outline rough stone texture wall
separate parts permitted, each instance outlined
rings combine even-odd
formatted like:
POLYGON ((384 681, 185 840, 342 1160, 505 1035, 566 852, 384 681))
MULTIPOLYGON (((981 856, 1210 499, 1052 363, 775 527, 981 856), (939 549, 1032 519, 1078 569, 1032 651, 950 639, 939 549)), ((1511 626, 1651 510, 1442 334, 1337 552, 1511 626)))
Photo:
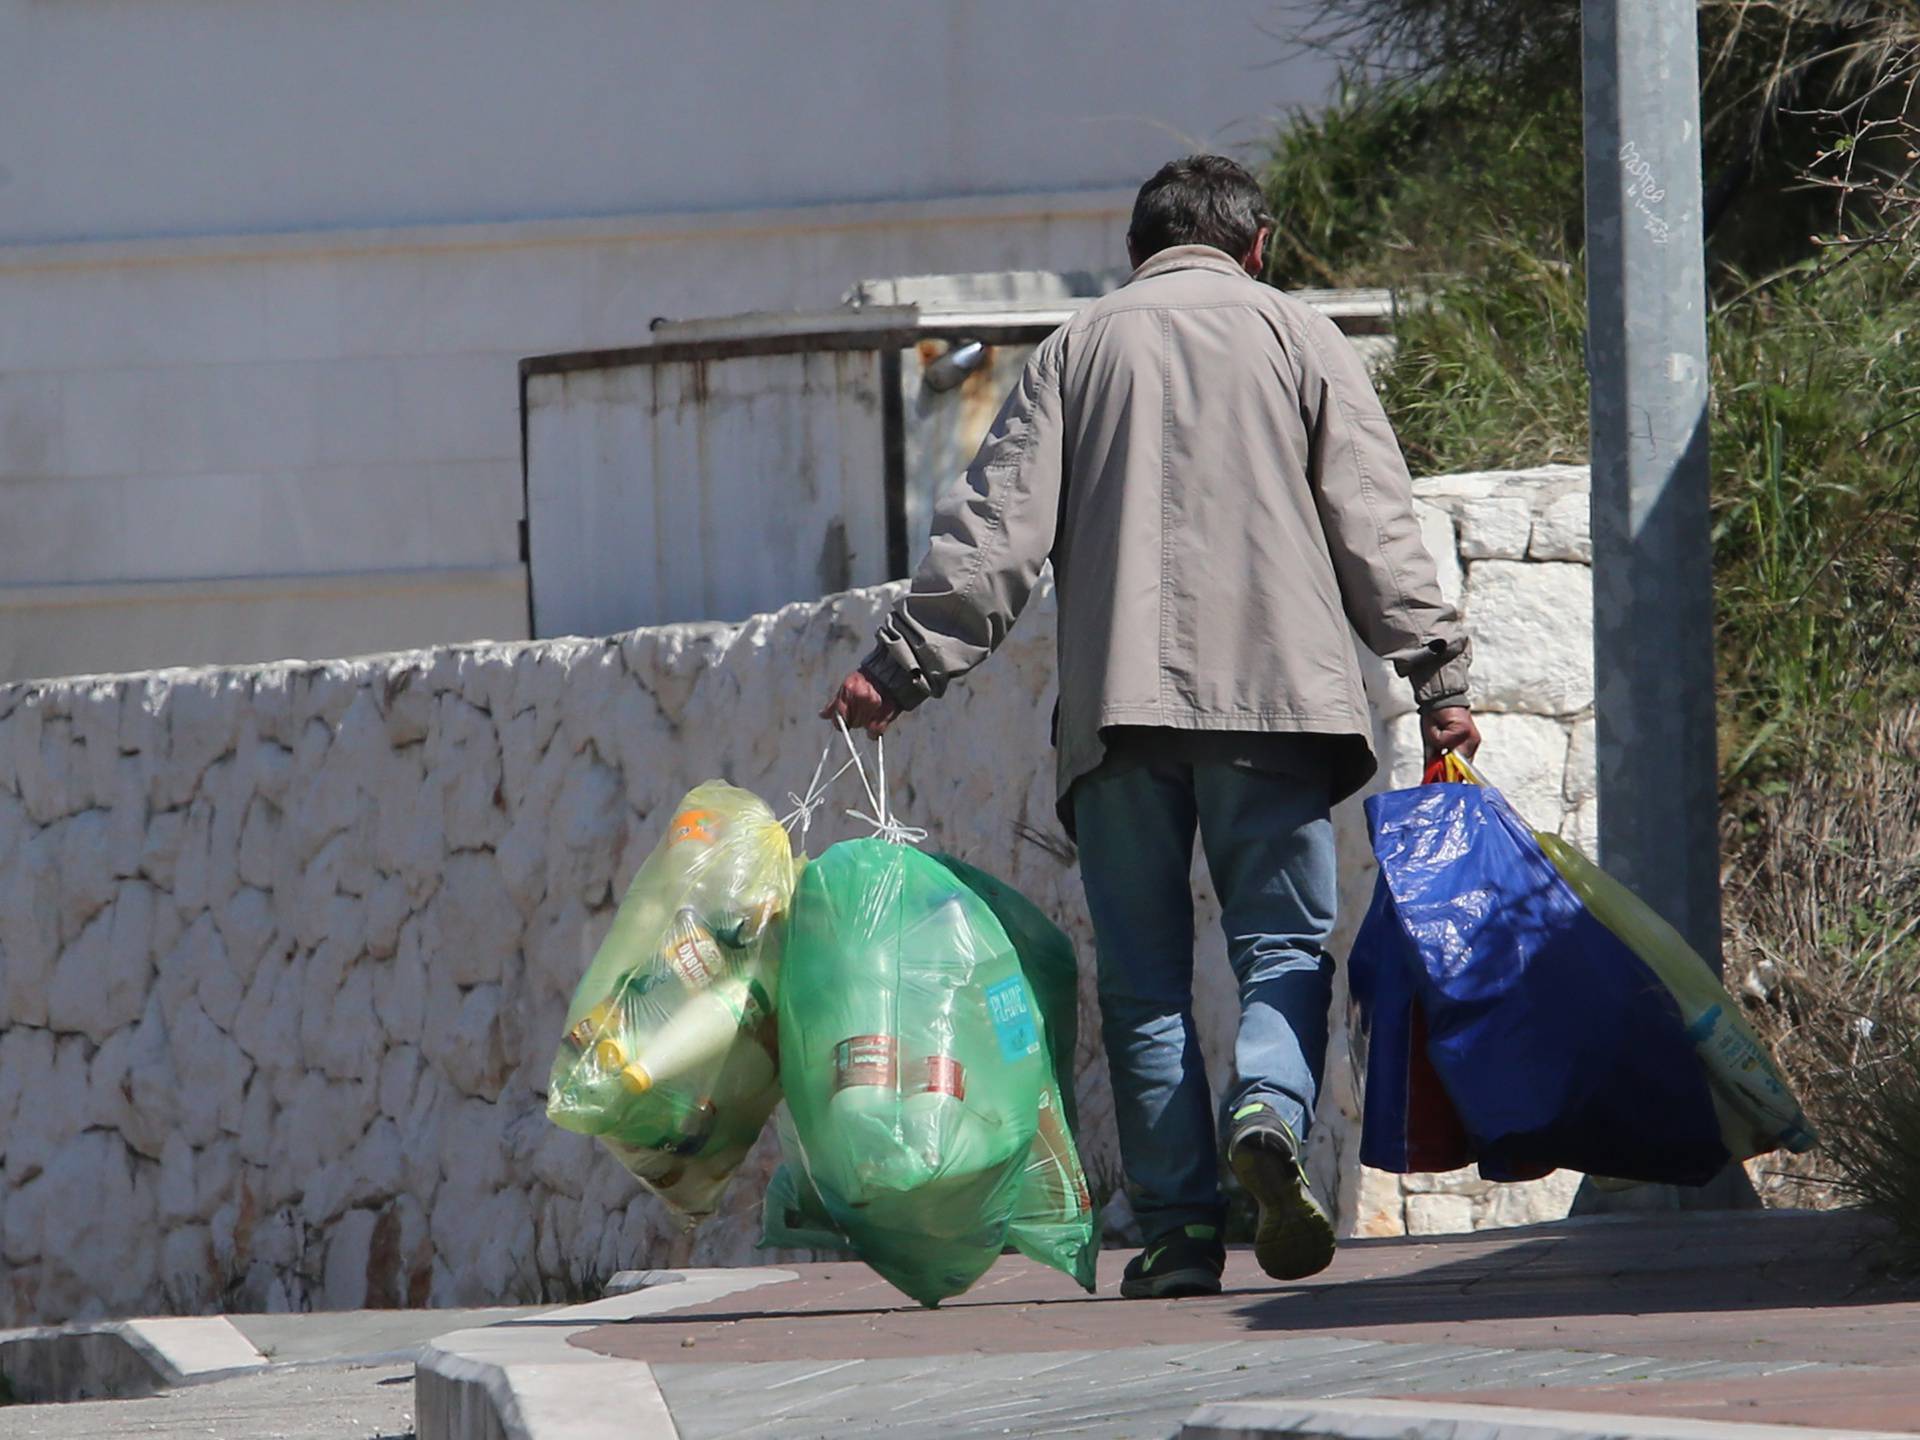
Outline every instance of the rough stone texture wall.
MULTIPOLYGON (((590 1143, 545 1124, 541 1094, 567 999, 665 812, 698 779, 721 774, 776 800, 805 782, 827 736, 812 712, 860 648, 892 591, 842 595, 731 626, 680 626, 601 639, 492 645, 322 663, 95 678, 0 689, 0 1324, 106 1313, 470 1303, 578 1294, 618 1267, 744 1262, 753 1255, 759 1182, 775 1156, 769 1134, 712 1222, 688 1236, 590 1143)), ((1421 482, 1422 522, 1477 635, 1485 768, 1535 823, 1591 844, 1593 823, 1585 473, 1558 469, 1421 482)), ((1090 956, 1077 878, 1053 816, 1047 730, 1053 676, 1050 600, 974 680, 900 726, 888 750, 893 805, 938 844, 1009 878, 1054 915, 1090 956)), ((1311 1161, 1350 1232, 1424 1232, 1532 1219, 1565 1210, 1566 1184, 1492 1188, 1463 1177, 1358 1176, 1356 1094, 1341 1024, 1311 1161)), ((1111 1195, 1119 1173, 1090 989, 1084 985, 1079 1083, 1088 1170, 1111 1195)), ((1235 1007, 1210 893, 1197 869, 1202 898, 1198 1009, 1214 1074, 1223 1072, 1235 1007)), ((1403 687, 1372 667, 1387 784, 1418 775, 1417 731, 1403 687)), ((1340 815, 1348 931, 1373 884, 1357 805, 1340 815)), ((814 848, 849 832, 850 822, 823 816, 814 848)), ((1111 1234, 1129 1228, 1122 1195, 1107 1213, 1111 1234)))

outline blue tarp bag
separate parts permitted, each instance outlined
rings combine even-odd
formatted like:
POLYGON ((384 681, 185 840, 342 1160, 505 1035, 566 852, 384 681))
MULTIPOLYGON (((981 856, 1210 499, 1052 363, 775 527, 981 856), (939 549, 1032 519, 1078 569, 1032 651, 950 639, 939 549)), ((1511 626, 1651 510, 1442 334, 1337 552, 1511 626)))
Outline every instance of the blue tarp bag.
POLYGON ((1352 951, 1350 983, 1370 1025, 1361 1159, 1369 1166, 1398 1173, 1452 1169, 1474 1161, 1488 1180, 1525 1180, 1562 1168, 1631 1180, 1699 1185, 1713 1178, 1731 1159, 1706 1073, 1672 992, 1640 957, 1591 914, 1498 791, 1475 784, 1439 783, 1375 795, 1365 807, 1380 871, 1375 896, 1352 951))

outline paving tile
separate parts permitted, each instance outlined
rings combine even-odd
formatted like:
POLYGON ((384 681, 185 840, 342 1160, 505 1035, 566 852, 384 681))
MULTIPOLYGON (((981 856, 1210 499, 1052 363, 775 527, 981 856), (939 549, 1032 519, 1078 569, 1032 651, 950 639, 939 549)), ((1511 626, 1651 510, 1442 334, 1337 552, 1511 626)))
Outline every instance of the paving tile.
MULTIPOLYGON (((1738 1422, 1806 1425, 1822 1431, 1879 1429, 1908 1433, 1920 1425, 1920 1366, 1865 1368, 1807 1368, 1794 1373, 1745 1378, 1737 1386, 1714 1380, 1676 1380, 1561 1389, 1553 1395, 1554 1407, 1582 1411, 1738 1422)), ((1451 1398, 1473 1403, 1539 1405, 1539 1394, 1510 1390, 1468 1391, 1451 1398)))

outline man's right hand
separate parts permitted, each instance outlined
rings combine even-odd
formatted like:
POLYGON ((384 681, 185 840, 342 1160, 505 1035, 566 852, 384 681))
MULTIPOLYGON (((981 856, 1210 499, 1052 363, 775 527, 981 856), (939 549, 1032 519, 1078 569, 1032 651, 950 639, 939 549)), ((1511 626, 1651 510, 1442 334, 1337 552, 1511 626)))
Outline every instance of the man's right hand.
POLYGON ((1470 709, 1463 706, 1450 706, 1432 711, 1421 716, 1421 729, 1426 759, 1429 763, 1449 751, 1456 751, 1465 759, 1472 759, 1479 747, 1481 738, 1470 709))
POLYGON ((849 730, 863 728, 874 738, 881 736, 901 712, 900 707, 877 686, 863 671, 857 669, 847 675, 821 714, 822 718, 843 720, 849 730))

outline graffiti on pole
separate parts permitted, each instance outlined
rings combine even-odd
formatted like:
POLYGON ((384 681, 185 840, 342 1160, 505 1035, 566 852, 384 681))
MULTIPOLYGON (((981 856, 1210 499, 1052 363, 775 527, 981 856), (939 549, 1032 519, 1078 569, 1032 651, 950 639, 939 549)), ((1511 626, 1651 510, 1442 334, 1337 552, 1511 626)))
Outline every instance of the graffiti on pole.
POLYGON ((1625 193, 1642 217, 1649 235, 1656 244, 1665 245, 1671 231, 1667 222, 1655 208, 1666 196, 1667 190, 1659 184, 1653 168, 1630 139, 1621 145, 1619 157, 1625 171, 1630 178, 1625 193))

